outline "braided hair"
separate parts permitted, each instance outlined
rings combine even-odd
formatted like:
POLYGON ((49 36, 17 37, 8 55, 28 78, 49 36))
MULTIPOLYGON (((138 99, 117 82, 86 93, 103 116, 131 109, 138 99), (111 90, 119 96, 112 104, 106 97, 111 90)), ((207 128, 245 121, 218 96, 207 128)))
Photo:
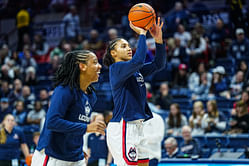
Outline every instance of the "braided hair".
POLYGON ((106 52, 103 58, 103 62, 105 66, 109 67, 111 64, 115 63, 115 61, 111 54, 111 52, 115 47, 118 41, 119 41, 123 38, 117 38, 109 42, 106 52))
MULTIPOLYGON (((94 52, 92 52, 87 50, 80 50, 76 51, 73 51, 66 53, 62 62, 55 74, 53 79, 54 85, 54 87, 57 87, 59 85, 66 86, 68 85, 72 91, 73 88, 77 88, 75 89, 80 90, 80 74, 79 63, 83 63, 86 64, 89 58, 89 55, 94 52)), ((91 93, 94 89, 91 84, 87 89, 87 93, 91 93)))

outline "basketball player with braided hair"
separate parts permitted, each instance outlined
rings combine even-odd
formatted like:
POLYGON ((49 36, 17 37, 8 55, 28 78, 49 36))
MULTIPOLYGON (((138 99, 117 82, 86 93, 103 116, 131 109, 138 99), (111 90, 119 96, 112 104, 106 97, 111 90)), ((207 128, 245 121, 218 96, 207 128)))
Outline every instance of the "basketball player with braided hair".
POLYGON ((147 120, 153 117, 146 101, 146 90, 143 77, 150 75, 164 68, 166 63, 166 52, 162 37, 162 30, 163 22, 160 21, 160 17, 158 17, 157 22, 149 31, 151 35, 155 40, 156 46, 156 54, 154 60, 149 63, 145 63, 145 59, 147 50, 146 43, 146 35, 147 31, 141 28, 134 26, 130 21, 130 26, 139 36, 138 46, 135 54, 132 58, 132 52, 131 48, 126 40, 121 38, 116 39, 110 42, 104 57, 104 64, 109 67, 109 73, 110 81, 114 103, 113 117, 110 121, 107 128, 107 143, 110 151, 114 159, 114 163, 119 166, 132 165, 147 166, 149 161, 149 156, 144 144, 145 144, 143 133, 143 121, 147 120))
POLYGON ((93 104, 96 102, 96 96, 91 84, 92 83, 98 81, 101 66, 98 62, 96 55, 92 52, 85 50, 81 51, 75 51, 69 52, 65 55, 62 63, 55 74, 54 81, 55 88, 51 99, 51 103, 46 116, 45 124, 32 160, 32 166, 81 166, 85 165, 84 158, 88 156, 83 153, 83 135, 87 132, 97 132, 103 134, 106 126, 103 122, 97 121, 90 124, 90 116, 93 104))

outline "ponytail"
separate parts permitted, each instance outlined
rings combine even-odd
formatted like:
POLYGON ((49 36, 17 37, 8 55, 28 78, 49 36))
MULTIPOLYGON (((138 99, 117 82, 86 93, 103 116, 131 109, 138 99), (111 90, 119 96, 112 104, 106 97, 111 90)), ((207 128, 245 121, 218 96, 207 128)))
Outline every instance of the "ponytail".
POLYGON ((109 42, 106 52, 103 58, 103 64, 108 67, 114 63, 115 63, 115 61, 111 54, 111 50, 115 49, 115 47, 118 41, 122 39, 121 38, 117 38, 109 42))

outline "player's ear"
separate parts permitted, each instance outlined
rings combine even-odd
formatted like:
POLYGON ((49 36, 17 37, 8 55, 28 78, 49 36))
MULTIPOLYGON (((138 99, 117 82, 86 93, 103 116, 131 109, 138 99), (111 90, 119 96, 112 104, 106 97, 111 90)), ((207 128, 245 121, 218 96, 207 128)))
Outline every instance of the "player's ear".
POLYGON ((115 50, 111 50, 111 52, 110 52, 112 57, 115 58, 117 56, 117 52, 115 50))
POLYGON ((87 67, 87 65, 82 63, 79 63, 79 67, 81 71, 86 71, 87 67))

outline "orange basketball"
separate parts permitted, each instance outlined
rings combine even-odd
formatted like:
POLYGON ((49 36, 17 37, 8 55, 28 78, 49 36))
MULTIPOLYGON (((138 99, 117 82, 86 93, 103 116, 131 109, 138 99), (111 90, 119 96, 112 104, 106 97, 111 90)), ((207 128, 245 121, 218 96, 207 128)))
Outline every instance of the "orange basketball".
POLYGON ((135 5, 130 9, 128 16, 129 21, 130 21, 136 26, 147 30, 155 23, 156 15, 154 9, 149 5, 145 3, 139 3, 135 5))

